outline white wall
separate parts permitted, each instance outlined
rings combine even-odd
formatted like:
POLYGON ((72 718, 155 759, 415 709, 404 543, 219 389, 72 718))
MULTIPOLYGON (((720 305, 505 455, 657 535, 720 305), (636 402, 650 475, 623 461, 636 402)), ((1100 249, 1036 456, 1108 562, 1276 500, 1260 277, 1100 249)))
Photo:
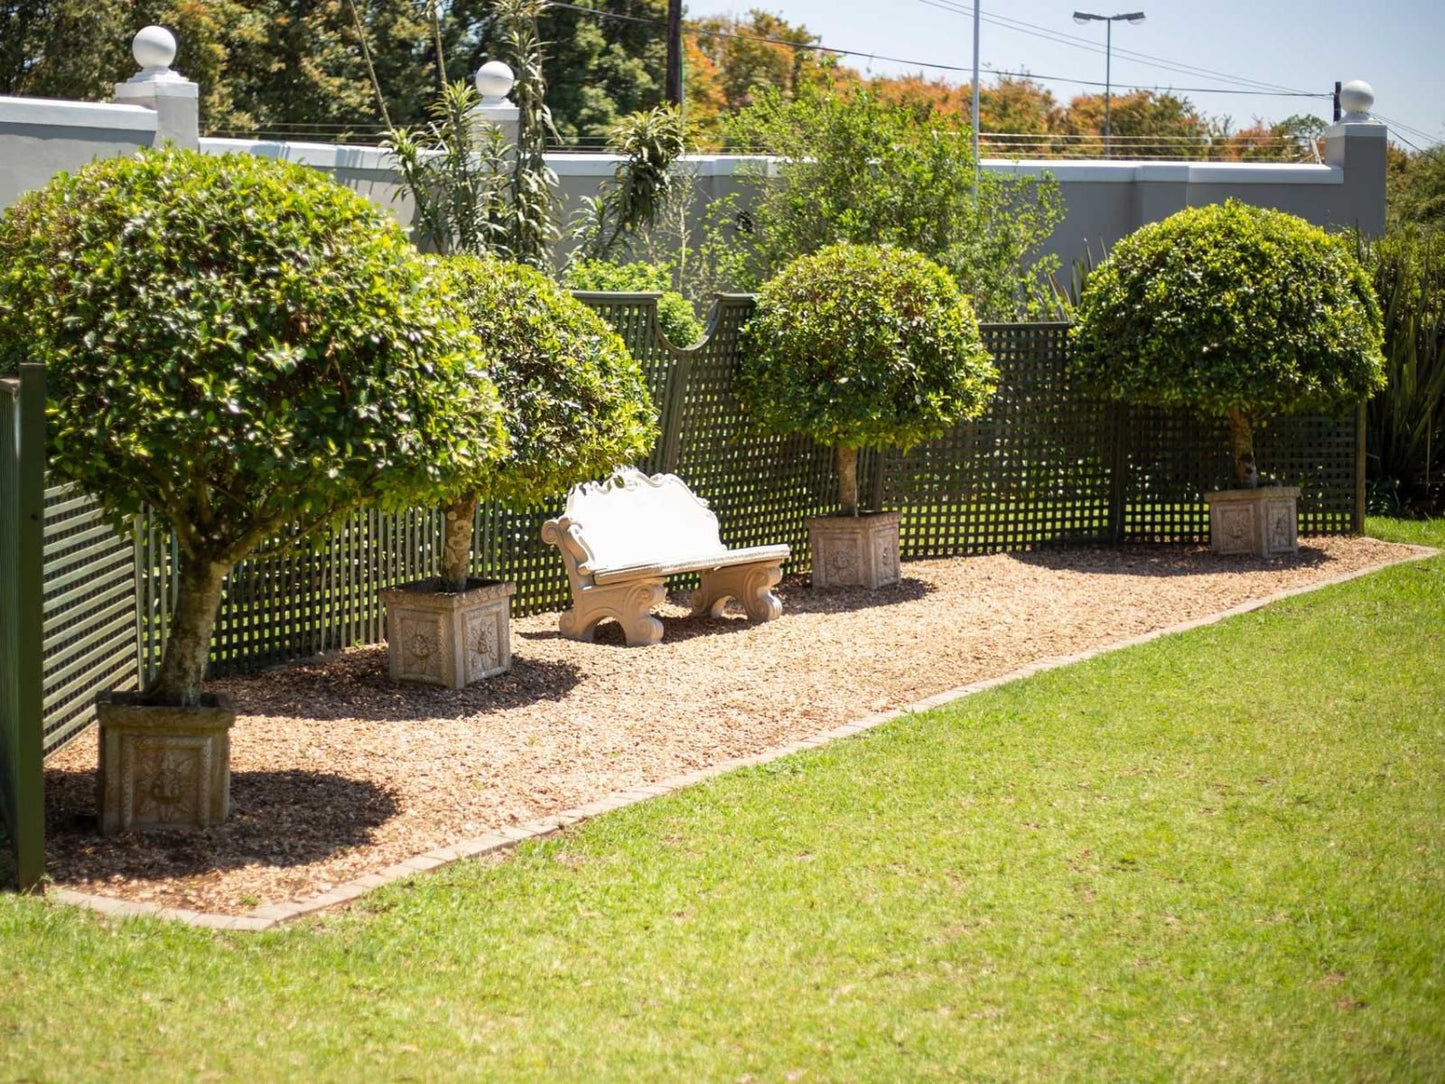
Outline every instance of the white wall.
MULTIPOLYGON (((1091 249, 1094 255, 1134 229, 1183 208, 1233 198, 1294 213, 1320 225, 1379 233, 1384 226, 1385 129, 1377 123, 1337 124, 1326 133, 1325 164, 1014 161, 990 159, 982 164, 990 172, 1036 175, 1049 172, 1059 183, 1066 216, 1046 246, 1065 266, 1091 249)), ((159 140, 155 112, 142 106, 67 102, 0 97, 0 208, 61 170, 72 170, 97 157, 129 152, 159 140)), ((385 152, 375 147, 202 138, 200 150, 213 155, 239 151, 303 163, 328 172, 410 225, 414 214, 413 202, 402 194, 385 152)), ((601 181, 612 173, 618 160, 610 155, 559 153, 546 156, 559 177, 559 216, 565 224, 582 196, 595 194, 601 181)), ((744 174, 768 168, 768 159, 722 155, 692 156, 700 202, 745 190, 744 174)))

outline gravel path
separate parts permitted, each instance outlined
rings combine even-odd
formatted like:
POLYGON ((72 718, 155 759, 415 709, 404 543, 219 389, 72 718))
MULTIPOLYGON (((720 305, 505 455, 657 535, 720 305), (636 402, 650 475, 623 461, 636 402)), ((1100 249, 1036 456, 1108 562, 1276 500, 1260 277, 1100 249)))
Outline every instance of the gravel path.
POLYGON ((311 663, 214 683, 244 711, 233 730, 233 818, 206 832, 129 835, 102 841, 95 833, 93 732, 51 758, 46 773, 50 876, 58 884, 88 892, 238 914, 255 906, 305 897, 446 843, 588 802, 612 792, 759 751, 1038 660, 1115 641, 1403 556, 1409 549, 1363 538, 1309 539, 1298 556, 1265 561, 1217 558, 1197 547, 1086 547, 905 564, 903 583, 873 594, 859 591, 813 592, 800 580, 783 583, 784 617, 759 627, 738 616, 689 618, 675 595, 661 612, 666 638, 655 648, 625 650, 617 626, 603 626, 594 646, 562 640, 553 614, 513 621, 513 671, 460 692, 396 685, 387 680, 385 646, 357 649, 311 663))

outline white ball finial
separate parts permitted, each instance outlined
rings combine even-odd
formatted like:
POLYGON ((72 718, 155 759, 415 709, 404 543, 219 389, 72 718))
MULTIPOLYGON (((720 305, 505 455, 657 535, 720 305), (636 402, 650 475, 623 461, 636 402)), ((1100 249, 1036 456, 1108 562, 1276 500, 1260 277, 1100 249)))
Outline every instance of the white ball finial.
POLYGON ((474 76, 474 85, 483 98, 482 105, 495 105, 505 100, 515 82, 515 77, 511 68, 502 61, 492 60, 482 65, 474 76))
POLYGON ((1375 96, 1372 87, 1363 80, 1351 80, 1341 87, 1339 98, 1341 107, 1347 115, 1346 119, 1363 119, 1368 117, 1375 100, 1375 96))
POLYGON ((135 61, 141 68, 169 68, 175 57, 177 50, 177 41, 174 35, 166 28, 156 25, 149 25, 140 30, 133 39, 132 50, 135 61))

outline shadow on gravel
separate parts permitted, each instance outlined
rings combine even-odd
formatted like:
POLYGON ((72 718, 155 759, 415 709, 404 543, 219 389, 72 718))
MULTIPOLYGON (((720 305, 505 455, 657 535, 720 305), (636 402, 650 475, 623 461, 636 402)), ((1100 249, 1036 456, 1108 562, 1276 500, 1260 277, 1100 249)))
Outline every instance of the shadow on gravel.
POLYGON ((581 672, 572 664, 514 656, 511 670, 460 689, 395 682, 388 676, 386 644, 345 651, 300 664, 208 683, 207 690, 224 692, 232 698, 241 714, 302 719, 355 719, 403 723, 432 719, 457 719, 524 706, 542 700, 561 700, 579 683, 581 672))
POLYGON ((1032 566, 1051 570, 1113 576, 1178 577, 1261 571, 1275 572, 1299 568, 1315 568, 1326 564, 1329 558, 1323 550, 1302 543, 1298 554, 1262 558, 1251 556, 1222 556, 1214 554, 1205 546, 1170 543, 1140 543, 1123 546, 1058 546, 1011 554, 1013 560, 1032 566))
POLYGON ((393 797, 378 784, 324 772, 305 771, 233 772, 231 779, 232 814, 225 824, 202 830, 150 830, 102 838, 97 831, 95 771, 46 770, 47 868, 57 882, 147 879, 204 874, 250 865, 281 867, 302 866, 371 842, 374 830, 398 812, 393 797))
MULTIPOLYGON (((789 576, 775 590, 783 602, 782 622, 792 615, 814 613, 838 613, 864 610, 916 601, 934 592, 932 583, 905 574, 901 582, 871 591, 861 588, 813 589, 806 576, 789 576)), ((731 601, 721 617, 687 614, 691 588, 677 588, 669 592, 666 607, 653 613, 664 626, 662 644, 681 642, 702 636, 724 635, 743 631, 752 626, 741 605, 731 601)), ((599 623, 595 630, 593 643, 598 646, 625 647, 625 638, 621 625, 609 619, 599 623)), ((553 628, 542 631, 522 631, 514 634, 524 640, 541 641, 560 639, 560 633, 553 628)))

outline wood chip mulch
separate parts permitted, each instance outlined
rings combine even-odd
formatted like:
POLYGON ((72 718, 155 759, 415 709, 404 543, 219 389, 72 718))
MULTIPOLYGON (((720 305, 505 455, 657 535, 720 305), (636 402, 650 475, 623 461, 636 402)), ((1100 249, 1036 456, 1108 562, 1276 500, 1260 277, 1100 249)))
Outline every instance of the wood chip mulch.
POLYGON ((596 645, 560 639, 553 614, 513 621, 514 669, 460 692, 394 684, 387 678, 385 646, 360 648, 308 663, 213 683, 244 711, 232 733, 232 819, 221 827, 196 833, 128 834, 104 841, 96 834, 94 731, 59 752, 47 763, 48 873, 57 884, 91 893, 237 915, 259 905, 303 898, 450 842, 587 803, 606 794, 754 753, 1048 657, 1070 654, 1405 556, 1409 549, 1363 538, 1308 539, 1297 556, 1265 560, 1214 557, 1199 546, 1085 547, 908 563, 901 584, 878 591, 813 591, 801 580, 784 582, 782 619, 756 627, 741 616, 691 618, 679 592, 661 612, 666 638, 654 648, 625 649, 616 625, 600 627, 596 645))

